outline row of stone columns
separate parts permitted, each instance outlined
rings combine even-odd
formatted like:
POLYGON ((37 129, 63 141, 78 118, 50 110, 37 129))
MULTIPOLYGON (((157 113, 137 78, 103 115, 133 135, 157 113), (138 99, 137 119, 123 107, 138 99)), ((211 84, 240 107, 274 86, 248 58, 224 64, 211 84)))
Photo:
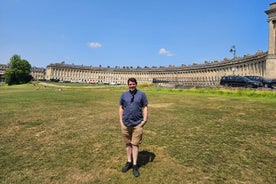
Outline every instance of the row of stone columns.
POLYGON ((159 69, 135 70, 121 69, 121 70, 109 68, 97 69, 87 69, 75 68, 74 66, 66 65, 66 67, 56 64, 49 65, 46 70, 46 80, 54 79, 58 79, 62 81, 78 82, 85 83, 98 83, 121 84, 126 84, 128 77, 134 77, 141 83, 152 83, 155 81, 160 81, 156 83, 170 83, 178 85, 189 86, 214 86, 218 85, 221 77, 225 75, 254 75, 263 76, 265 72, 265 63, 266 53, 261 56, 257 57, 252 57, 252 59, 248 59, 245 61, 242 59, 238 61, 226 63, 217 64, 214 66, 204 65, 197 67, 178 68, 162 69, 164 70, 159 69))

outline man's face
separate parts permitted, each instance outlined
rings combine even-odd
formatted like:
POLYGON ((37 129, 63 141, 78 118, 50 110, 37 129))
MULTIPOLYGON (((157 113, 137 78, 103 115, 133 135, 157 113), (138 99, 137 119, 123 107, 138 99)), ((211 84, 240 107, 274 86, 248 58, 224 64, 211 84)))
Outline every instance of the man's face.
POLYGON ((134 91, 135 90, 137 85, 136 84, 135 82, 128 81, 130 82, 128 83, 129 89, 130 91, 134 91))

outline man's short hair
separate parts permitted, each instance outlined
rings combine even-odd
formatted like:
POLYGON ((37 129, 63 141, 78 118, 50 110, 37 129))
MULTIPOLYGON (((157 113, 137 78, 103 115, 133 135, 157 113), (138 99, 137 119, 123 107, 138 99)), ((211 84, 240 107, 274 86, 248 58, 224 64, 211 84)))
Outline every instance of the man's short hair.
POLYGON ((127 84, 129 84, 129 82, 134 82, 137 86, 137 80, 134 78, 129 78, 127 84))

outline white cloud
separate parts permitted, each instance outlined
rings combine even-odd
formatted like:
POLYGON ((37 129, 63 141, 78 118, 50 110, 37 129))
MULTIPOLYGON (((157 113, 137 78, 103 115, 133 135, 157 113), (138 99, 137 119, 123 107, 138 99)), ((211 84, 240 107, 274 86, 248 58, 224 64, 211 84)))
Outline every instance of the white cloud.
POLYGON ((169 51, 164 48, 160 48, 162 49, 159 49, 159 53, 160 55, 173 56, 173 54, 169 51))
POLYGON ((98 48, 102 47, 102 44, 101 44, 97 42, 91 42, 87 45, 91 48, 98 48))

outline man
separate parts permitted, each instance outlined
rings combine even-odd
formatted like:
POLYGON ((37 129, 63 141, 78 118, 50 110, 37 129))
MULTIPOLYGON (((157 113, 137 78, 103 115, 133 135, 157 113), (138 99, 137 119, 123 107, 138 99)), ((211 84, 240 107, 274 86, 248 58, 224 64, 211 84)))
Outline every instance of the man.
POLYGON ((132 168, 133 170, 133 174, 136 178, 140 175, 137 164, 139 149, 139 145, 142 141, 142 134, 143 126, 147 123, 148 109, 148 103, 146 95, 142 92, 137 89, 137 82, 135 78, 129 78, 127 82, 128 82, 129 91, 124 92, 121 96, 120 100, 119 113, 119 117, 123 139, 126 146, 127 160, 126 165, 122 168, 122 172, 126 172, 132 168))

